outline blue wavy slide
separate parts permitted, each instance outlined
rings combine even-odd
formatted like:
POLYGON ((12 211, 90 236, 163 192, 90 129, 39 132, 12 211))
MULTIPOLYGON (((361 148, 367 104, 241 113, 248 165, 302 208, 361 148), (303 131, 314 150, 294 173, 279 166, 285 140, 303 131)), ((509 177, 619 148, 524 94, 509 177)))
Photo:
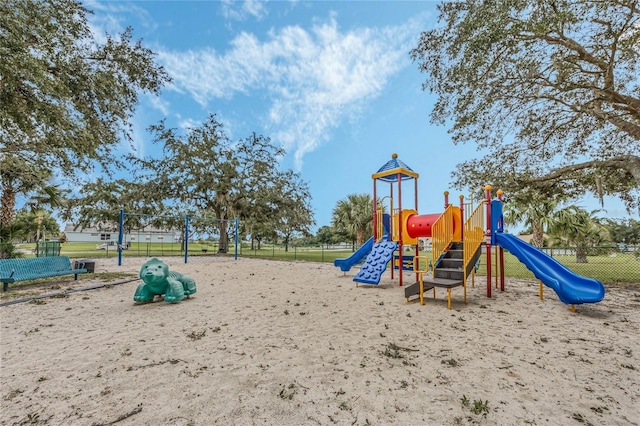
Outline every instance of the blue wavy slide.
POLYGON ((354 266, 362 261, 371 251, 373 247, 374 243, 374 238, 372 237, 368 240, 349 257, 347 258, 339 258, 334 260, 334 266, 340 267, 341 271, 346 272, 350 270, 354 266))
POLYGON ((559 262, 542 251, 526 242, 510 234, 495 233, 496 243, 511 253, 531 271, 545 285, 555 291, 561 301, 566 304, 573 304, 596 303, 604 299, 605 291, 604 285, 600 281, 579 275, 575 273, 559 262))
POLYGON ((388 264, 397 248, 397 242, 391 241, 382 241, 374 245, 365 262, 362 266, 360 270, 353 279, 353 281, 372 285, 378 285, 382 275, 385 271, 388 264))

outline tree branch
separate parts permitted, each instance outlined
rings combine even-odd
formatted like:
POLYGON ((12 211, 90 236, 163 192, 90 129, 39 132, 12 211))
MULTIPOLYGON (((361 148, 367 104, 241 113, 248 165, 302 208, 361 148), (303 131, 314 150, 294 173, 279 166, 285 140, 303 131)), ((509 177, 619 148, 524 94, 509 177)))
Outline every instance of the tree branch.
POLYGON ((581 163, 574 164, 556 169, 556 170, 543 176, 531 179, 532 182, 546 182, 559 180, 569 173, 589 169, 596 167, 614 167, 628 171, 636 180, 640 187, 640 157, 632 155, 622 155, 603 160, 593 160, 581 163))

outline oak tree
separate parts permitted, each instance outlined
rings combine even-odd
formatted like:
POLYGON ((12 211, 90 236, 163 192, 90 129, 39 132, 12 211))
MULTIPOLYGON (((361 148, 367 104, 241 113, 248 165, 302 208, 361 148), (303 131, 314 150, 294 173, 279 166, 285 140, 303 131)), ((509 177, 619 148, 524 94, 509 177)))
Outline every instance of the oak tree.
POLYGON ((629 208, 639 208, 640 166, 640 14, 638 0, 470 0, 445 2, 439 4, 439 26, 422 33, 418 44, 410 53, 421 71, 429 75, 422 87, 439 96, 430 117, 435 124, 451 123, 450 132, 455 143, 475 143, 483 157, 461 163, 453 174, 455 186, 471 188, 490 183, 512 192, 533 188, 548 196, 559 194, 575 198, 591 191, 599 196, 618 195, 629 208))
POLYGON ((165 200, 165 209, 172 209, 176 212, 188 211, 199 217, 211 217, 218 220, 219 252, 228 252, 228 224, 234 219, 247 220, 252 226, 248 231, 262 229, 269 224, 275 232, 287 234, 291 231, 305 230, 306 223, 313 223, 312 215, 304 201, 310 199, 305 183, 293 171, 279 171, 278 163, 285 151, 272 143, 269 138, 254 134, 238 141, 231 141, 216 116, 212 114, 205 122, 184 132, 168 127, 164 121, 150 127, 154 143, 163 146, 159 157, 132 158, 146 176, 142 180, 155 182, 165 200))
POLYGON ((13 220, 17 197, 39 191, 43 183, 49 184, 54 177, 82 177, 96 166, 114 165, 114 148, 123 141, 131 140, 131 118, 141 93, 157 94, 163 85, 170 80, 164 69, 156 63, 154 52, 133 39, 133 29, 127 28, 122 34, 101 36, 93 33, 88 21, 90 10, 77 0, 3 0, 0 4, 0 117, 0 227, 8 226, 13 220))

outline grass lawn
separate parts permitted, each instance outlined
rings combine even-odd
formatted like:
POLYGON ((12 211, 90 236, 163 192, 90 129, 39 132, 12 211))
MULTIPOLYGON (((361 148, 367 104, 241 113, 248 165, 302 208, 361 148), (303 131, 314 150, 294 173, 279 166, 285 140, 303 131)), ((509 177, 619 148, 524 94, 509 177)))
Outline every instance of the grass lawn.
MULTIPOLYGON (((554 258, 574 272, 580 275, 597 279, 606 284, 622 282, 627 283, 640 283, 640 260, 635 258, 633 254, 629 253, 616 253, 616 256, 587 256, 588 263, 576 263, 576 256, 554 256, 554 258)), ((505 264, 505 277, 526 278, 535 278, 532 272, 514 256, 509 253, 505 252, 504 258, 505 264)), ((486 275, 486 255, 483 255, 480 267, 477 273, 481 275, 486 275)), ((495 271, 496 266, 494 252, 492 255, 492 270, 495 271)))
MULTIPOLYGON (((556 255, 553 257, 559 261, 577 274, 597 279, 606 284, 617 283, 640 283, 640 261, 631 253, 614 253, 616 255, 588 256, 588 263, 577 263, 575 256, 563 255, 556 255)), ((252 249, 248 246, 238 247, 238 255, 242 257, 252 257, 279 260, 290 260, 331 263, 337 258, 347 258, 354 253, 350 250, 336 250, 317 247, 300 247, 290 246, 286 252, 284 246, 264 245, 259 249, 252 249)), ((123 257, 178 256, 184 256, 180 243, 139 243, 133 242, 127 250, 123 251, 123 257)), ((110 248, 106 250, 96 250, 97 243, 62 243, 61 248, 61 255, 77 258, 92 258, 117 257, 117 250, 110 248)), ((524 278, 535 278, 532 272, 530 271, 510 253, 505 252, 505 277, 524 278)), ((212 255, 217 254, 218 246, 210 244, 189 243, 189 256, 200 255, 212 255)), ((25 251, 27 257, 31 257, 36 244, 22 244, 17 247, 25 251)), ((477 274, 486 275, 486 255, 482 254, 481 263, 477 274)), ((234 247, 230 244, 228 255, 234 255, 234 247)), ((495 250, 492 254, 493 269, 495 272, 495 250)), ((430 257, 431 252, 421 252, 420 255, 430 257)))

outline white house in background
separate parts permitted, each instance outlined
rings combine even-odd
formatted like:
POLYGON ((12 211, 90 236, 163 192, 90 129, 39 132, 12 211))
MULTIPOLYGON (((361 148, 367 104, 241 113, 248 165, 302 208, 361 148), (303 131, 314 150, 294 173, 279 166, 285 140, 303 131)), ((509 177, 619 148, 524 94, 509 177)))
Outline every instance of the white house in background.
MULTIPOLYGON (((98 243, 118 240, 119 234, 117 227, 111 227, 103 226, 98 229, 98 227, 79 228, 74 230, 74 224, 66 224, 64 232, 68 242, 93 242, 98 243), (113 231, 105 230, 106 229, 114 229, 113 231)), ((176 230, 162 230, 149 226, 148 227, 125 234, 123 238, 124 242, 135 243, 162 243, 178 243, 183 240, 182 231, 176 230)))

